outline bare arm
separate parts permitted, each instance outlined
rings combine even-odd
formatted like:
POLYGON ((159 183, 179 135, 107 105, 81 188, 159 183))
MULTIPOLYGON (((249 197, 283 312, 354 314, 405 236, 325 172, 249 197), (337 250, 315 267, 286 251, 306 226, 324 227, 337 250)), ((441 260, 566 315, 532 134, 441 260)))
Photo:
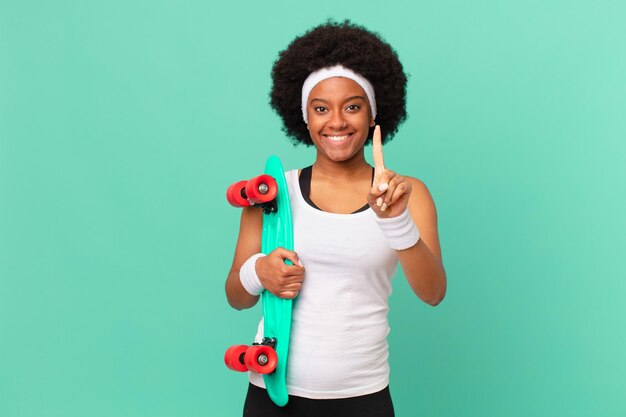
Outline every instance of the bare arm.
MULTIPOLYGON (((242 212, 239 235, 231 268, 226 281, 226 294, 229 304, 234 308, 239 310, 253 307, 261 297, 249 294, 241 283, 240 276, 241 267, 251 256, 260 252, 262 247, 263 217, 263 212, 260 208, 246 207, 242 212)), ((304 267, 295 252, 280 247, 275 249, 265 256, 256 260, 255 271, 263 287, 280 298, 294 299, 301 288, 304 277, 304 267), (284 260, 290 260, 294 265, 287 265, 284 260)))
POLYGON ((430 305, 435 306, 441 302, 445 296, 447 285, 446 275, 443 265, 437 227, 437 216, 434 202, 426 186, 420 180, 406 176, 401 176, 385 168, 380 129, 378 125, 374 132, 372 146, 373 157, 375 165, 375 176, 373 185, 368 196, 368 203, 379 218, 391 218, 399 216, 408 208, 411 217, 420 232, 420 237, 416 244, 409 248, 396 251, 406 277, 414 293, 422 300, 430 305))
POLYGON ((420 238, 415 246, 407 249, 397 251, 400 262, 405 275, 412 289, 419 298, 430 305, 435 306, 441 302, 445 296, 447 285, 446 275, 442 261, 442 257, 437 227, 437 215, 434 202, 425 184, 415 178, 405 177, 411 182, 413 191, 409 199, 408 205, 410 214, 420 233, 420 238))
POLYGON ((242 209, 239 234, 232 265, 227 278, 225 288, 228 301, 232 307, 239 310, 253 307, 258 301, 260 297, 249 294, 244 288, 240 281, 239 272, 241 267, 245 261, 253 255, 261 251, 262 223, 262 219, 263 211, 256 208, 247 207, 242 209))

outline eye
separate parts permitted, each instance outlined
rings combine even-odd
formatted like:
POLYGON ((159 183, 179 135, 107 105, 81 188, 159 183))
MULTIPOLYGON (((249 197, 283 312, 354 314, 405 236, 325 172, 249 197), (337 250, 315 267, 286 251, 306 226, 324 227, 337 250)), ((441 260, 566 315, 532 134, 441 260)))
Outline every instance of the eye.
POLYGON ((355 104, 351 104, 345 109, 352 111, 357 111, 362 107, 359 105, 355 104))
POLYGON ((322 106, 318 106, 314 108, 315 112, 319 113, 323 113, 327 111, 326 107, 322 106))

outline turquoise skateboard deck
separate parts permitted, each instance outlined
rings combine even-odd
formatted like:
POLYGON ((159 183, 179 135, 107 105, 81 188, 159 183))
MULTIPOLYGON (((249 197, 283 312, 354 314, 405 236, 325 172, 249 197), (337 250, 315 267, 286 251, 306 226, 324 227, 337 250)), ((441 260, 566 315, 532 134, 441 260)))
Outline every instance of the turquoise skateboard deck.
MULTIPOLYGON (((264 321, 264 337, 277 340, 275 348, 278 358, 278 364, 274 373, 264 375, 264 380, 271 399, 279 406, 284 406, 288 401, 286 381, 286 375, 291 327, 292 304, 293 300, 280 298, 265 290, 262 294, 262 301, 264 321)), ((276 199, 277 213, 264 214, 263 223, 262 253, 268 254, 278 247, 283 247, 289 250, 293 250, 293 231, 290 201, 284 171, 280 161, 277 157, 273 156, 267 160, 265 172, 276 180, 278 187, 278 191, 276 199)), ((285 261, 291 265, 291 261, 285 261)))
MULTIPOLYGON (((279 406, 287 405, 288 399, 286 377, 292 316, 292 310, 293 300, 280 298, 266 290, 261 295, 264 323, 264 335, 261 347, 254 345, 250 348, 242 345, 234 346, 227 351, 225 358, 226 363, 229 368, 240 371, 255 370, 258 364, 262 367, 273 359, 274 352, 268 351, 268 347, 273 348, 277 360, 275 369, 270 373, 263 372, 264 381, 269 395, 273 402, 279 406)), ((262 253, 268 254, 280 246, 293 251, 293 230, 290 200, 284 170, 278 157, 272 156, 266 161, 265 174, 275 179, 277 191, 274 199, 256 205, 263 208, 262 253)), ((250 180, 247 185, 244 181, 232 185, 227 192, 227 196, 232 205, 245 204, 235 186, 239 185, 239 189, 245 186, 249 194, 254 194, 258 188, 271 195, 273 184, 266 186, 267 179, 262 176, 250 180), (251 190, 249 182, 253 185, 251 190)), ((290 261, 285 262, 290 265, 290 261)))

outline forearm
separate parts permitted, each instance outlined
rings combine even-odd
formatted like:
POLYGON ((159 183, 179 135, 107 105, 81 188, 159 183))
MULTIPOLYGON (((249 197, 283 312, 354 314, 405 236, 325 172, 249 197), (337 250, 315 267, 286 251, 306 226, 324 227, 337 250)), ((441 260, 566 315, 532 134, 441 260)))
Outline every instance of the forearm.
POLYGON ((404 273, 411 288, 419 298, 430 305, 435 306, 443 300, 446 292, 446 274, 442 263, 430 250, 423 240, 419 239, 417 244, 408 249, 396 251, 404 273))
POLYGON ((260 297, 252 295, 246 291, 241 282, 239 274, 239 270, 232 270, 229 275, 226 281, 226 293, 227 299, 230 305, 237 310, 247 309, 256 305, 260 297))

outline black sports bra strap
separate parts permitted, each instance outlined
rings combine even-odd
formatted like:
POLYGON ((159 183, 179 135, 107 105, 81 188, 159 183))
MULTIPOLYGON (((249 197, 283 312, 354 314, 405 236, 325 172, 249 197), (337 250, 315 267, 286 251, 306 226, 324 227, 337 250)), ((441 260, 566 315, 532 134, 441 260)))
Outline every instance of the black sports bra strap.
MULTIPOLYGON (((299 178, 299 183, 303 198, 308 204, 318 210, 323 211, 318 207, 315 204, 310 198, 310 194, 312 171, 312 165, 302 169, 299 178)), ((351 214, 359 213, 368 209, 370 204, 365 204, 365 205, 351 214)), ((374 180, 374 170, 372 167, 372 185, 374 180)))

